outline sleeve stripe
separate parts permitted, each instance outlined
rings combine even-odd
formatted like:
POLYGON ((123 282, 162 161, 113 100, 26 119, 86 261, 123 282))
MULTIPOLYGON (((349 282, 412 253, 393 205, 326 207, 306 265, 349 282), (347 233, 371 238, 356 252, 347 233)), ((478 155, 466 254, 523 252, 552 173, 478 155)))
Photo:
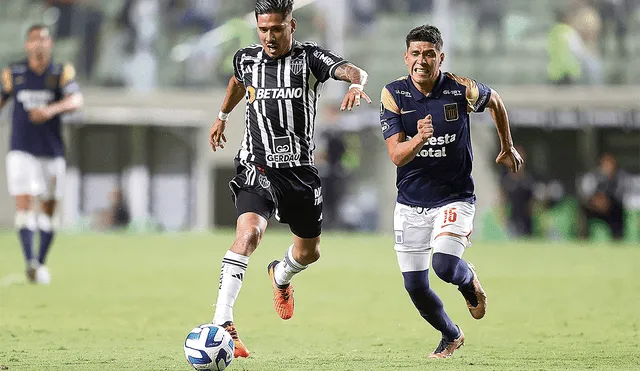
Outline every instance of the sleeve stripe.
POLYGON ((13 80, 11 71, 9 68, 5 68, 2 72, 2 92, 5 93, 11 93, 13 89, 13 80))
POLYGON ((400 114, 400 110, 393 96, 386 86, 382 89, 381 96, 381 101, 383 108, 392 112, 399 115, 400 114))
POLYGON ((65 64, 63 68, 63 69, 60 81, 60 86, 63 87, 65 86, 75 79, 76 72, 75 71, 74 67, 70 64, 65 64))
POLYGON ((466 98, 469 106, 475 110, 475 105, 479 98, 479 90, 477 84, 475 80, 449 73, 448 75, 454 80, 460 84, 466 87, 466 98))

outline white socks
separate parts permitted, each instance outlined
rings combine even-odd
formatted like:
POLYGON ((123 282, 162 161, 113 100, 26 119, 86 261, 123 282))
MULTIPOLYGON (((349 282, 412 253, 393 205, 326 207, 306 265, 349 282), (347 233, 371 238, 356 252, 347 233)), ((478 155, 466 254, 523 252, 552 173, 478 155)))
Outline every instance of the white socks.
POLYGON ((277 264, 274 270, 274 275, 276 284, 281 285, 285 285, 289 284, 293 276, 298 273, 307 268, 307 266, 299 263, 294 259, 292 254, 293 246, 292 244, 285 254, 284 258, 281 262, 277 264))
POLYGON ((249 257, 237 254, 231 251, 227 251, 222 261, 219 290, 213 321, 214 324, 221 325, 228 321, 233 321, 233 307, 241 288, 245 272, 249 261, 249 257))

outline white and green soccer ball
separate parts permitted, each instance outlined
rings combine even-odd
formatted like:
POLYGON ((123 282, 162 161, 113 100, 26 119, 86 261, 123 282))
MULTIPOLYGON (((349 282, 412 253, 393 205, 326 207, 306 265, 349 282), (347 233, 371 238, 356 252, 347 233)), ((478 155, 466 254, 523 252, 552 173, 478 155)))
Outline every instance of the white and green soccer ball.
POLYGON ((214 371, 221 371, 228 367, 232 362, 234 355, 234 345, 232 337, 223 327, 212 324, 204 324, 195 328, 188 334, 184 344, 184 348, 186 359, 195 370, 214 371))

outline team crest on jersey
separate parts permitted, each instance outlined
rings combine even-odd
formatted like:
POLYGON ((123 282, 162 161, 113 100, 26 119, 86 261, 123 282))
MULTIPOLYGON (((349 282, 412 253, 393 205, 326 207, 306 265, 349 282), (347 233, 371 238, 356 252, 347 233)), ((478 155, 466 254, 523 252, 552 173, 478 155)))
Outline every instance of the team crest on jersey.
POLYGON ((300 75, 304 67, 304 59, 303 59, 299 57, 297 58, 292 60, 290 64, 291 72, 296 75, 300 75))
POLYGON ((449 104, 445 104, 444 107, 445 120, 449 122, 458 120, 459 119, 457 103, 453 103, 449 104))
POLYGON ((15 81, 15 86, 20 85, 24 83, 24 76, 20 75, 18 76, 16 76, 15 81))

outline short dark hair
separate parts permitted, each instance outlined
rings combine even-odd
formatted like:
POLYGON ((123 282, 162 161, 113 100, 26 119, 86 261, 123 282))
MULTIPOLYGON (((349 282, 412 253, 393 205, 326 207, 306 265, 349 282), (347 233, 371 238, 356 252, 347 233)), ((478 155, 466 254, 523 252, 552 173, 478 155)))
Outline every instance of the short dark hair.
POLYGON ((280 14, 283 18, 285 18, 292 13, 294 0, 257 0, 255 6, 255 15, 257 20, 258 15, 263 14, 280 14))
POLYGON ((26 33, 27 38, 31 33, 32 32, 36 30, 40 30, 44 29, 49 30, 48 26, 44 25, 46 24, 36 23, 38 24, 34 24, 29 27, 26 33))
POLYGON ((443 44, 442 36, 440 31, 437 27, 427 24, 415 28, 410 31, 406 37, 406 47, 409 48, 410 43, 413 41, 418 41, 429 42, 433 43, 438 50, 442 50, 443 44))

